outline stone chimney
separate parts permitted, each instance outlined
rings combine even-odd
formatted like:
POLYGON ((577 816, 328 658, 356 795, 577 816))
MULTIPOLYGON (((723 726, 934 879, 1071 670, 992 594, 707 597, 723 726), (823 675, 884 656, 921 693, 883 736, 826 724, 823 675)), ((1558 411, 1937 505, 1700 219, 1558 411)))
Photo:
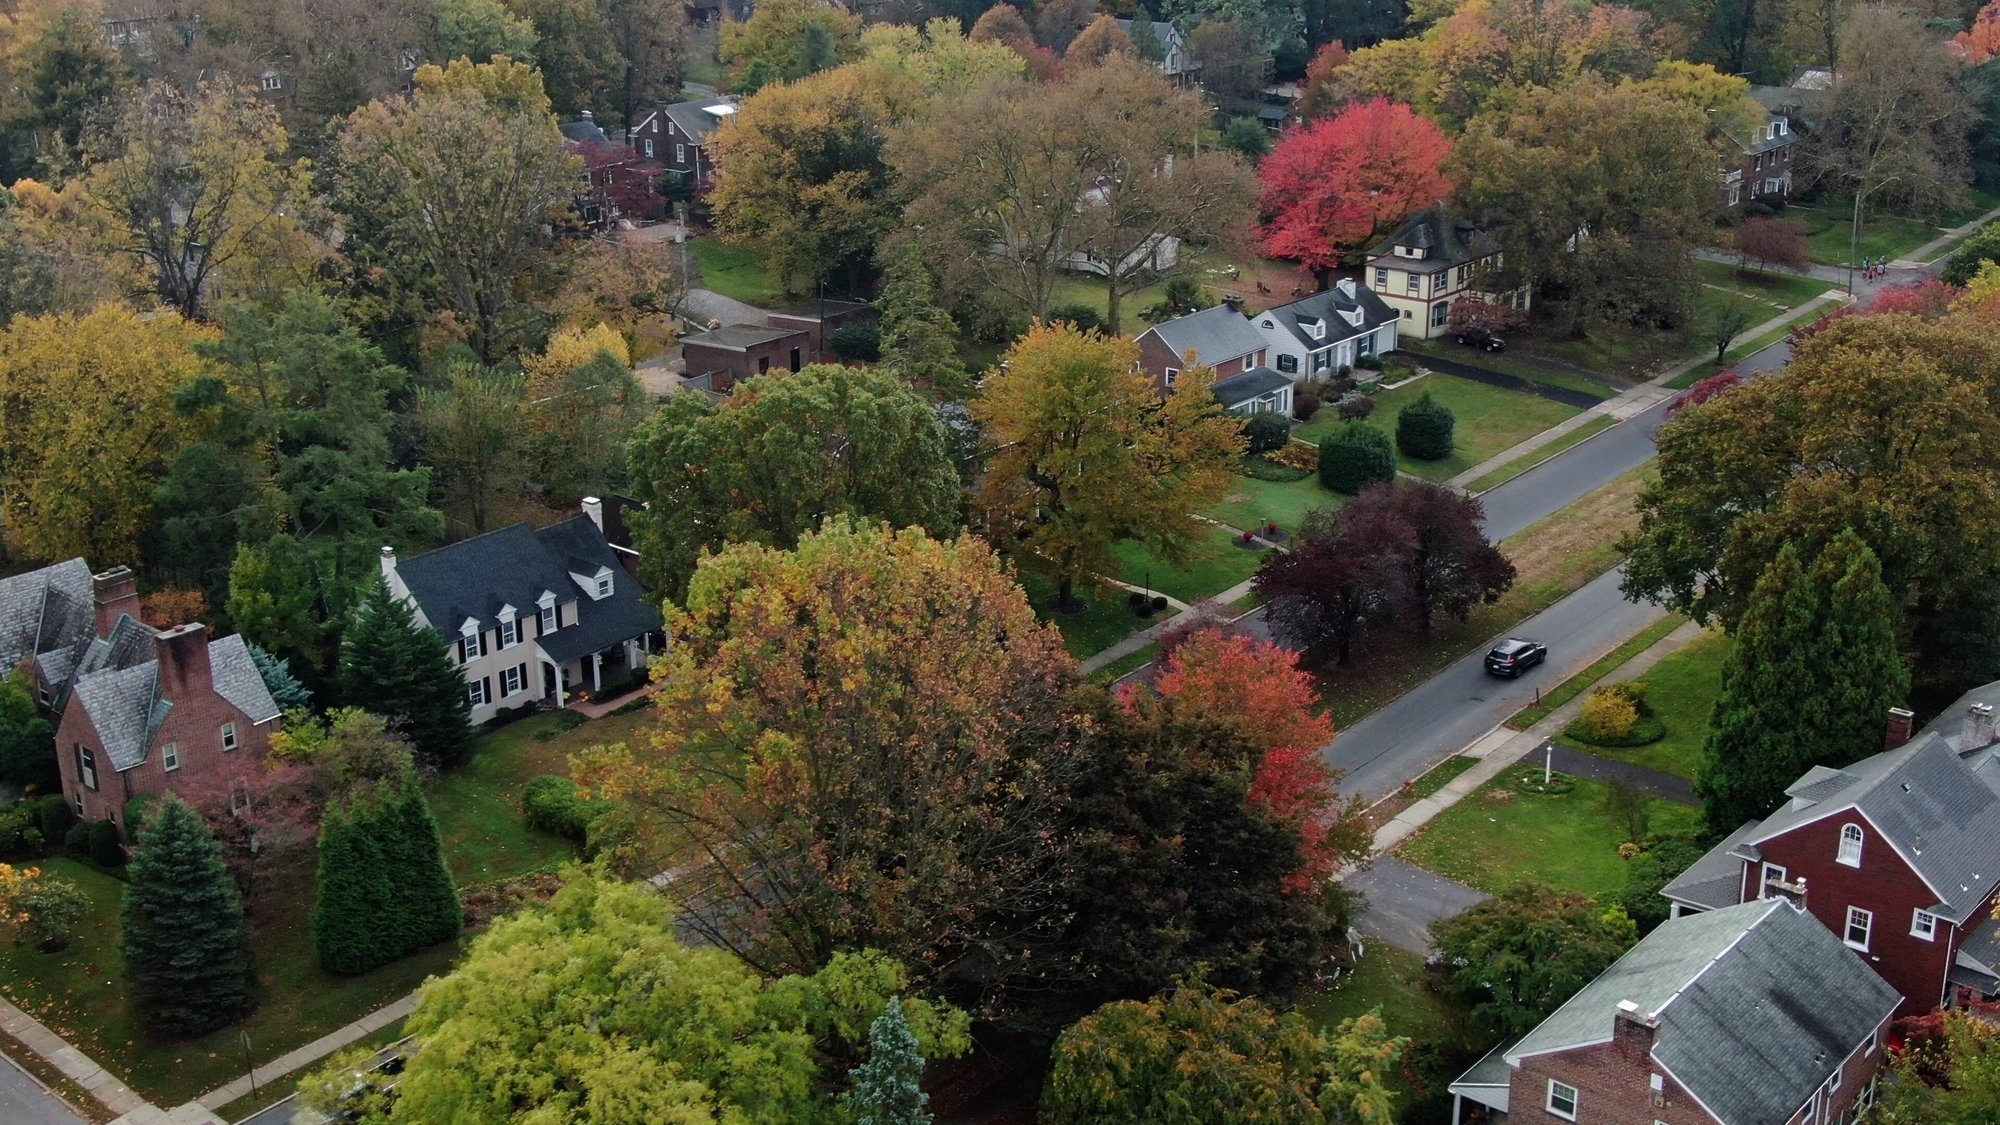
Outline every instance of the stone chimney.
POLYGON ((1995 739, 1995 725, 1994 708, 1991 704, 1976 703, 1969 706, 1965 716, 1962 749, 1971 749, 1991 744, 1995 739))
POLYGON ((1806 877, 1802 875, 1794 881, 1770 880, 1765 883, 1765 892, 1767 897, 1782 898, 1792 904, 1794 908, 1802 912, 1806 909, 1806 877))
POLYGON ((129 614, 135 619, 139 619, 140 605, 136 589, 136 576, 126 567, 120 566, 93 576, 94 625, 97 637, 108 637, 121 614, 129 614))
POLYGON ((603 503, 600 498, 593 496, 584 496, 581 502, 581 510, 601 532, 604 530, 603 503))
POLYGON ((1914 715, 1912 711, 1902 708, 1890 708, 1885 733, 1884 749, 1895 749, 1907 743, 1911 737, 1914 729, 1914 715))
POLYGON ((1643 1059, 1649 1057, 1660 1022, 1656 1016, 1642 1016, 1635 1002, 1624 1000, 1619 1002, 1614 1020, 1613 1043, 1616 1050, 1629 1059, 1643 1059))
POLYGON ((159 667, 158 694, 169 701, 181 703, 212 693, 213 686, 206 627, 198 623, 188 623, 155 634, 155 649, 159 667))

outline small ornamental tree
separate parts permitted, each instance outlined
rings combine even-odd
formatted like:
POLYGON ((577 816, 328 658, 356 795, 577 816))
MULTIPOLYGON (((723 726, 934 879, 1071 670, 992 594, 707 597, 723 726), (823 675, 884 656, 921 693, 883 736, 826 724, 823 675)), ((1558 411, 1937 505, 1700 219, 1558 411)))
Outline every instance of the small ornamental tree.
POLYGON ((1328 489, 1348 495, 1356 494, 1370 484, 1393 481, 1395 477, 1395 455, 1389 437, 1379 429, 1357 420, 1351 420, 1336 429, 1320 442, 1318 472, 1321 484, 1328 489))
POLYGON ((446 640, 436 630, 419 626, 409 605, 392 595, 385 581, 378 578, 365 595, 344 638, 339 671, 339 689, 343 701, 383 716, 408 736, 421 760, 440 768, 461 762, 470 744, 470 703, 465 678, 448 656, 446 640))
POLYGON ((1263 454, 1273 452, 1283 448, 1290 440, 1290 426, 1283 416, 1272 413, 1260 413, 1253 416, 1243 427, 1249 454, 1263 454))
POLYGON ((925 1063, 919 1044, 906 1019, 900 997, 892 996, 870 1027, 868 1058, 849 1073, 853 1083, 848 1099, 856 1125, 930 1125, 933 1119, 926 1107, 928 1099, 920 1084, 925 1063))
POLYGON ((1417 460, 1436 461, 1449 457, 1454 447, 1455 416, 1449 408, 1435 401, 1427 391, 1414 402, 1404 407, 1397 416, 1396 447, 1404 454, 1417 460))
POLYGON ((42 877, 30 881, 13 902, 20 920, 16 940, 43 952, 58 952, 67 947, 90 914, 91 902, 88 896, 70 880, 53 877, 42 877))
POLYGON ((1906 313, 1933 320, 1943 317, 1965 292, 1962 287, 1954 286, 1938 278, 1928 278, 1919 281, 1880 290, 1865 312, 1870 316, 1891 313, 1906 313))
POLYGON ((169 1036, 198 1036, 246 1018, 256 1007, 255 982, 238 891, 225 868, 220 847, 200 817, 176 796, 169 795, 157 808, 138 841, 124 896, 121 947, 130 999, 139 1023, 150 1031, 169 1036))
POLYGON ((1741 376, 1733 370, 1727 370, 1704 378, 1695 383, 1686 393, 1678 398, 1668 407, 1667 418, 1672 419, 1685 409, 1700 405, 1742 383, 1741 376))
POLYGON ((1477 295, 1468 295, 1453 302, 1449 308, 1446 324, 1453 335, 1482 331, 1501 334, 1514 330, 1527 322, 1527 313, 1507 305, 1495 302, 1477 295))
POLYGON ((1501 1036, 1525 1034, 1602 972, 1637 940, 1636 928, 1619 907, 1602 907, 1589 897, 1560 892, 1539 883, 1521 882, 1457 915, 1442 920, 1431 927, 1433 945, 1448 971, 1443 990, 1471 1006, 1470 1017, 1483 1028, 1501 1036))
POLYGON ((1811 266, 1805 224, 1797 220, 1781 220, 1754 216, 1745 219, 1732 233, 1731 242, 1741 266, 1801 272, 1811 266))
POLYGON ((315 949, 322 967, 331 973, 362 973, 454 936, 463 925, 462 909, 442 854, 438 831, 413 769, 405 768, 398 777, 353 794, 347 801, 329 807, 321 820, 319 889, 312 920, 315 949))

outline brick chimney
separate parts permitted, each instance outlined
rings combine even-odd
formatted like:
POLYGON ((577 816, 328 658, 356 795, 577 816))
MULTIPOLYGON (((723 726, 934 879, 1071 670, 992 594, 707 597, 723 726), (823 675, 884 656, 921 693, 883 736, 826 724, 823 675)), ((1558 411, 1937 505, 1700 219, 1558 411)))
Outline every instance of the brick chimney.
POLYGON ((1235 313, 1241 314, 1243 310, 1243 297, 1233 294, 1225 294, 1222 299, 1224 304, 1228 306, 1235 313))
POLYGON ((1614 1022, 1613 1043, 1616 1050, 1627 1059, 1644 1059, 1649 1057, 1659 1025, 1658 1017, 1641 1015, 1636 1004, 1629 1000, 1619 1001, 1614 1022))
POLYGON ((1884 750, 1895 749, 1907 743, 1913 734, 1914 726, 1914 715, 1912 711, 1902 708, 1891 708, 1888 713, 1888 720, 1885 732, 1884 750))
POLYGON ((1806 909, 1806 877, 1801 875, 1794 881, 1770 880, 1764 884, 1766 896, 1785 899, 1796 909, 1802 912, 1806 909))
POLYGON ((97 636, 108 637, 121 615, 129 613, 136 621, 140 614, 140 604, 136 589, 136 578, 128 567, 120 566, 93 576, 94 623, 97 636))
POLYGON ((1994 709, 1990 704, 1976 703, 1968 707, 1965 717, 1963 733, 1963 750, 1985 746, 1995 741, 1995 724, 1994 709))
POLYGON ((603 503, 600 498, 593 496, 584 496, 581 502, 581 508, 584 514, 589 517, 592 523, 602 532, 604 528, 603 509, 603 503))
POLYGON ((206 627, 199 623, 188 623, 155 634, 155 647, 159 668, 158 692, 161 697, 179 704, 214 692, 206 627))

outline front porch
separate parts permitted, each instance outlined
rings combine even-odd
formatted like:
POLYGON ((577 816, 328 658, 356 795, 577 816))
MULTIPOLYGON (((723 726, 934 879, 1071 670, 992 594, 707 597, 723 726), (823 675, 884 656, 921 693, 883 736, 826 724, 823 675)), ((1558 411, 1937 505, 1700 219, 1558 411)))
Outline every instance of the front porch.
POLYGON ((599 704, 615 699, 621 702, 644 687, 635 681, 636 674, 644 670, 651 653, 660 642, 658 634, 648 633, 559 662, 543 652, 541 663, 543 679, 543 701, 559 709, 586 704, 599 704))

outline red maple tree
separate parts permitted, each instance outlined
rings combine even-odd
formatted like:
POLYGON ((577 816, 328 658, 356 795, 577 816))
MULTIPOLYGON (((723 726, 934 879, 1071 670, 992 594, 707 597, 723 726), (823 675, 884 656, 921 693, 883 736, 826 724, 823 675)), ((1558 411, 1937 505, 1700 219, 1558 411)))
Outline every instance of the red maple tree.
POLYGON ((1887 288, 1880 291, 1865 311, 1868 315, 1891 313, 1909 313, 1928 320, 1943 317, 1966 290, 1937 278, 1928 278, 1921 281, 1887 288))
MULTIPOLYGON (((1178 708, 1233 725, 1260 756, 1246 800, 1278 822, 1297 828, 1305 863, 1283 881, 1284 890, 1294 893, 1325 883, 1345 860, 1365 855, 1369 837, 1354 805, 1343 808, 1336 786, 1337 774, 1323 759, 1320 749, 1335 736, 1331 720, 1316 710, 1317 694, 1311 676, 1298 667, 1296 654, 1277 645, 1211 627, 1188 636, 1167 659, 1153 686, 1158 695, 1178 708)), ((1121 696, 1132 706, 1136 691, 1130 688, 1121 696)))
POLYGON ((1733 370, 1726 370, 1699 380, 1688 391, 1668 407, 1666 418, 1672 419, 1685 409, 1702 404, 1714 397, 1739 385, 1742 381, 1741 376, 1733 370))
POLYGON ((1454 186, 1442 170, 1452 144, 1435 124, 1415 113, 1409 106, 1379 98, 1348 105, 1336 114, 1288 132, 1259 166, 1261 212, 1267 216, 1261 244, 1271 256, 1298 261, 1322 282, 1355 251, 1406 217, 1447 197, 1454 186))
POLYGON ((2000 0, 1995 0, 1980 9, 1969 28, 1953 36, 1953 42, 1963 54, 1968 64, 1975 65, 1985 62, 2000 51, 2000 0))
POLYGON ((1527 313, 1475 294, 1469 294, 1453 302, 1448 309, 1448 327, 1452 333, 1457 334, 1473 331, 1500 333, 1508 332, 1526 323, 1527 313))

